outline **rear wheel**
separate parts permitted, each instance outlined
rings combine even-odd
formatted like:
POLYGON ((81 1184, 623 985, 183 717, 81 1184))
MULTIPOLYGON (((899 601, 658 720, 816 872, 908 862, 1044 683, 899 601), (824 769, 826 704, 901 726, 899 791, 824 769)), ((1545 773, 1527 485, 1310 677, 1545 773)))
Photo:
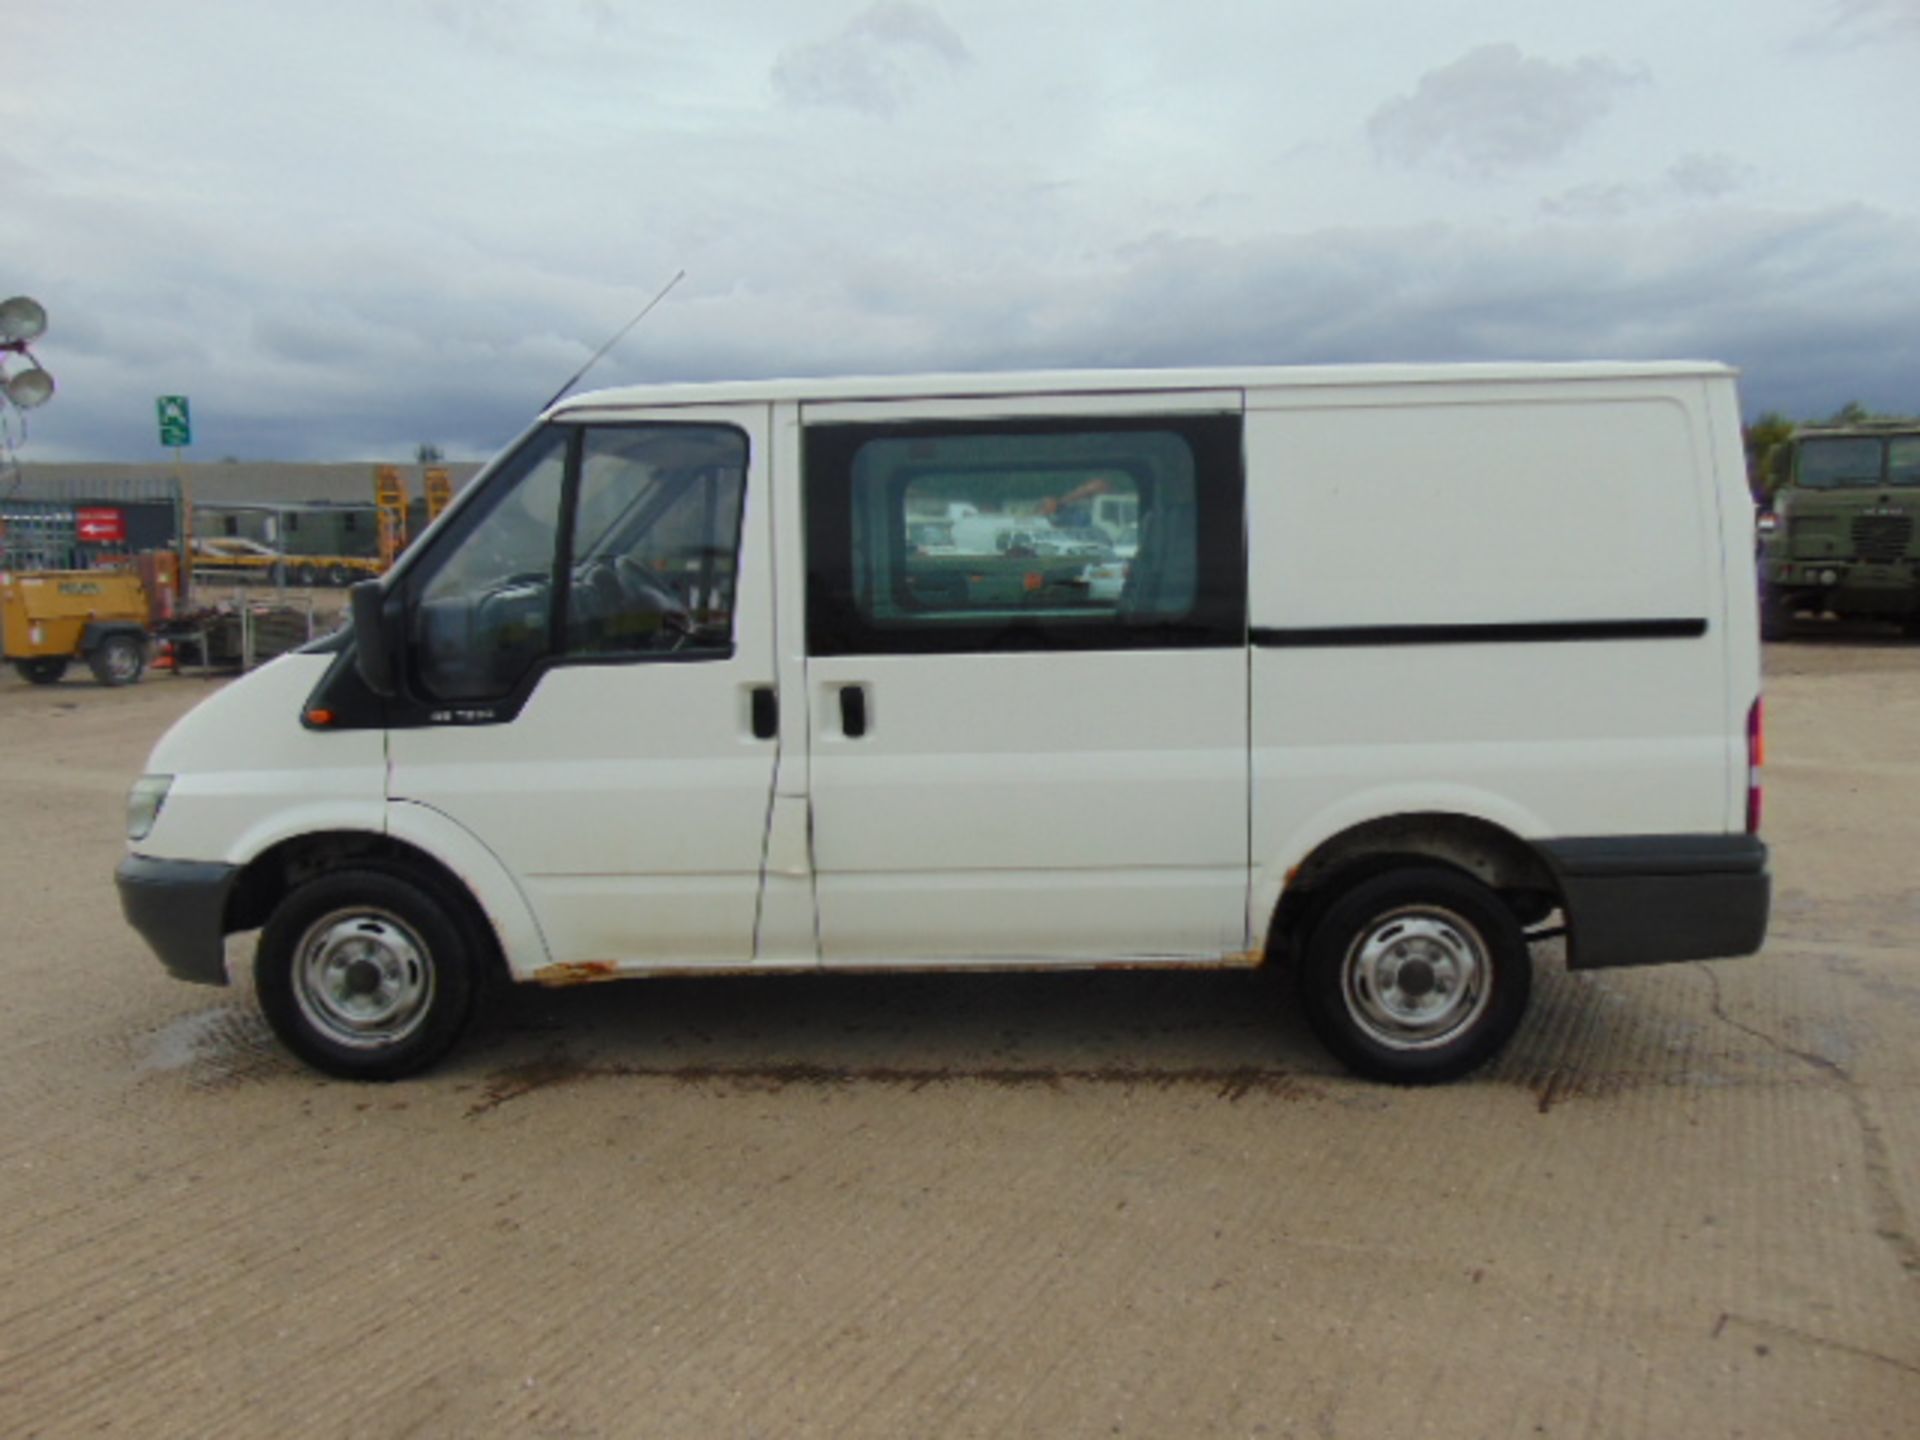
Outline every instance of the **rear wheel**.
POLYGON ((144 672, 147 662, 147 647, 143 638, 125 634, 114 634, 100 641, 88 658, 89 667, 98 683, 107 686, 121 686, 137 682, 144 672))
POLYGON ((472 1013, 480 945, 454 903, 406 877, 380 871, 352 870, 321 876, 296 890, 280 903, 262 932, 255 960, 256 985, 263 1013, 278 1036, 298 1057, 325 1073, 348 1079, 392 1080, 423 1070, 445 1055, 462 1033, 472 1013))
POLYGON ((15 660, 14 666, 23 679, 35 685, 50 685, 56 683, 64 676, 69 662, 65 657, 38 657, 15 660))
POLYGON ((1415 866, 1389 871, 1359 883, 1329 904, 1313 928, 1297 976, 1301 999, 1312 1028, 1330 1051, 1360 1075, 1398 1083, 1433 1083, 1456 1078, 1484 1063, 1510 1039, 1526 1010, 1531 988, 1531 962, 1519 921, 1495 892, 1465 874, 1440 866, 1415 866))

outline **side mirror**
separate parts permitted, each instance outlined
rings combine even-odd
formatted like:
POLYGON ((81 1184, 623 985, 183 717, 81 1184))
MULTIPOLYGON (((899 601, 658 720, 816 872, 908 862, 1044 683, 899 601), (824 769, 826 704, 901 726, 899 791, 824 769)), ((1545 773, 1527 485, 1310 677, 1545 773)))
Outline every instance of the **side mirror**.
POLYGON ((352 619, 356 669, 369 690, 383 698, 393 698, 398 692, 398 651, 397 636, 387 617, 385 588, 380 580, 367 580, 354 585, 350 592, 350 611, 352 619))

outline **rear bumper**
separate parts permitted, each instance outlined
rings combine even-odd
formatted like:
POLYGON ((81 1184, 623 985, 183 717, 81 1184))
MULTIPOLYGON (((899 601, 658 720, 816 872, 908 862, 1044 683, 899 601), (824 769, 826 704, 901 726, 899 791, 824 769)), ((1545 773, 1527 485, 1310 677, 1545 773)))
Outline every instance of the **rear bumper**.
POLYGON ((240 870, 226 864, 161 860, 135 855, 126 857, 116 869, 116 881, 125 918, 148 943, 167 970, 179 979, 220 986, 229 983, 224 960, 224 924, 227 902, 240 870))
POLYGON ((1666 835, 1563 840, 1541 844, 1540 850, 1556 874, 1565 903, 1569 932, 1568 967, 1578 969, 1654 964, 1745 955, 1759 951, 1766 937, 1771 891, 1765 844, 1750 835, 1666 835))

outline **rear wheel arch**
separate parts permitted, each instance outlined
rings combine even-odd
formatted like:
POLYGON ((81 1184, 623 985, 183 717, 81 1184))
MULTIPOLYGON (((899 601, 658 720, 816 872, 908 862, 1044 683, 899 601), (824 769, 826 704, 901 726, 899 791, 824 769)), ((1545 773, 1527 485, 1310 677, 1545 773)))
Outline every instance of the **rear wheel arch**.
POLYGON ((1438 865, 1457 870, 1493 890, 1509 905, 1522 925, 1536 925, 1564 903, 1552 869, 1530 844, 1502 826, 1467 815, 1430 812, 1380 818, 1356 825, 1323 841, 1292 871, 1271 919, 1268 940, 1269 954, 1298 953, 1318 917, 1342 895, 1370 879, 1396 869, 1438 865))

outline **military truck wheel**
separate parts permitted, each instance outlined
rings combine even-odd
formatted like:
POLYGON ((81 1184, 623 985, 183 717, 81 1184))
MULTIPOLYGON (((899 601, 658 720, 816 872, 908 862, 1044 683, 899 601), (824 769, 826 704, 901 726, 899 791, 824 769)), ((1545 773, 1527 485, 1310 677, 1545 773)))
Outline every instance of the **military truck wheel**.
POLYGON ((1786 639, 1790 631, 1795 608, 1792 598, 1783 592, 1768 587, 1762 594, 1760 604, 1760 623, 1761 635, 1764 640, 1775 641, 1786 639))
POLYGON ((334 566, 329 569, 327 579, 329 584, 337 588, 345 588, 353 584, 353 574, 346 566, 334 566))
POLYGON ((96 681, 105 686, 119 686, 134 683, 140 679, 146 667, 147 651, 143 641, 129 634, 114 634, 103 639, 87 659, 96 681))
POLYGON ((298 586, 308 588, 315 586, 318 582, 318 572, 314 566, 303 564, 295 571, 295 581, 298 586))
POLYGON ((17 671, 27 682, 37 685, 50 685, 58 682, 65 675, 69 661, 63 657, 40 657, 16 660, 14 664, 17 671))

